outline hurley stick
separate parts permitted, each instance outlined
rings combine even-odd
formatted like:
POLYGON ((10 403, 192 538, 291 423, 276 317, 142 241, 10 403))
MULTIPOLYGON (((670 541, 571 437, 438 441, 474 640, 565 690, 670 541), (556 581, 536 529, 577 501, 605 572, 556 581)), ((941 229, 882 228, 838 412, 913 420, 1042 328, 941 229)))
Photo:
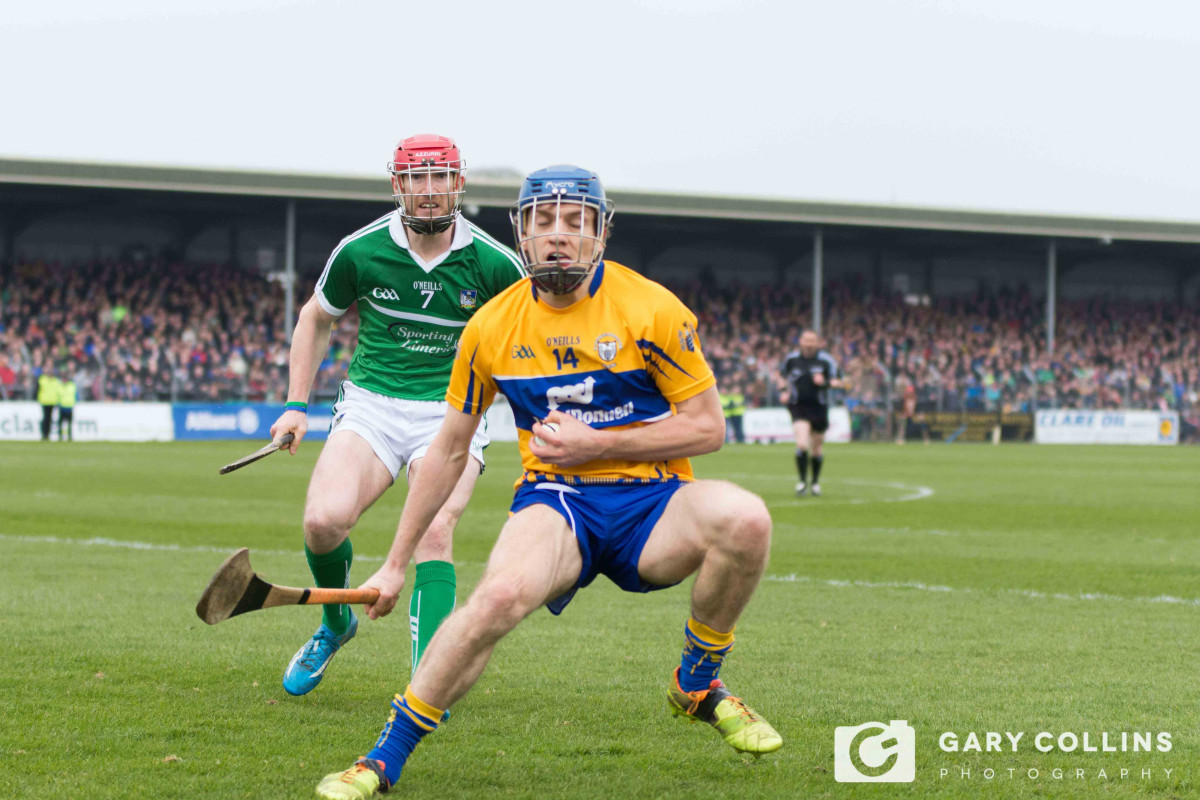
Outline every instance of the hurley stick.
POLYGON ((204 591, 196 607, 197 614, 206 623, 213 625, 243 613, 276 606, 371 603, 379 598, 379 590, 373 589, 294 588, 274 585, 260 578, 251 568, 248 548, 242 548, 235 552, 220 566, 204 591))
POLYGON ((219 470, 219 474, 226 474, 259 460, 289 445, 294 439, 294 435, 290 433, 285 433, 277 439, 255 452, 225 466, 219 470))

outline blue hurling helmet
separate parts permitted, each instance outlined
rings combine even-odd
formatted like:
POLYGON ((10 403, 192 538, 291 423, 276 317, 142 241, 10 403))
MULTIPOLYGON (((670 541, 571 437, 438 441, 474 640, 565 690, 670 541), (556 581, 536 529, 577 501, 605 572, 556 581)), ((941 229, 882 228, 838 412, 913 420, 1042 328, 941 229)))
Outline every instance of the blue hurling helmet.
POLYGON ((601 260, 614 211, 597 174, 575 166, 556 165, 533 172, 524 179, 517 203, 512 206, 510 213, 519 255, 537 289, 554 294, 568 294, 577 288, 601 260), (587 224, 586 214, 573 215, 571 206, 578 205, 595 210, 593 225, 587 224))

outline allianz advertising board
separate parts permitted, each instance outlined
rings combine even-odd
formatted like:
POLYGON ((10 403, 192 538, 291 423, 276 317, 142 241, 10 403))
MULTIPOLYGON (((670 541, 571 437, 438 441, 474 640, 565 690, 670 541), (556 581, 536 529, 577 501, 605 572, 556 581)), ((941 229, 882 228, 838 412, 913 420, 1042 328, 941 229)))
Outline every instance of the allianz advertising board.
MULTIPOLYGON (((175 440, 271 439, 270 428, 282 412, 279 404, 236 403, 230 404, 209 404, 186 403, 172 405, 175 440)), ((332 418, 331 406, 310 406, 308 413, 308 432, 305 440, 322 440, 326 438, 332 418)))

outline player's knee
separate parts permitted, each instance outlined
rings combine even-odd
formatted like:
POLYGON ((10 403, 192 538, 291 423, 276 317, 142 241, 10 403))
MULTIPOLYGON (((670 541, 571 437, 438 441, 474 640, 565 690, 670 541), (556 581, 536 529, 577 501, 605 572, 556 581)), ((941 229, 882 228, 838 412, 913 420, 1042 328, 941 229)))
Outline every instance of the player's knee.
POLYGON ((764 559, 769 550, 772 524, 769 512, 764 502, 758 496, 744 490, 739 489, 736 497, 729 498, 729 502, 724 503, 720 521, 722 532, 718 539, 724 549, 734 555, 754 560, 764 559))
POLYGON ((470 605, 475 613, 472 627, 482 634, 491 633, 501 635, 511 629, 530 612, 529 603, 522 585, 516 581, 500 578, 486 581, 480 585, 472 599, 470 605))
POLYGON ((353 524, 352 516, 334 508, 318 507, 310 507, 305 510, 303 525, 306 539, 310 547, 318 552, 325 552, 334 548, 345 538, 353 524))

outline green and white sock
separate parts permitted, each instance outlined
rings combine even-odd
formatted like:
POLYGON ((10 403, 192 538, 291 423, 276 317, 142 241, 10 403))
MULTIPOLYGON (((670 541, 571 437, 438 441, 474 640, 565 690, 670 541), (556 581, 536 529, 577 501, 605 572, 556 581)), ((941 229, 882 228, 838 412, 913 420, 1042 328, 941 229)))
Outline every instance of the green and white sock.
MULTIPOLYGON (((305 554, 317 587, 326 588, 349 588, 349 575, 353 557, 353 549, 350 539, 346 538, 339 546, 329 553, 315 554, 305 544, 305 554)), ((350 623, 350 611, 349 606, 342 604, 323 605, 323 623, 336 634, 340 635, 345 633, 350 623)))
POLYGON ((412 645, 412 670, 414 674, 429 642, 442 622, 454 610, 456 594, 456 576, 454 564, 444 561, 427 561, 416 564, 416 576, 409 608, 412 645))

